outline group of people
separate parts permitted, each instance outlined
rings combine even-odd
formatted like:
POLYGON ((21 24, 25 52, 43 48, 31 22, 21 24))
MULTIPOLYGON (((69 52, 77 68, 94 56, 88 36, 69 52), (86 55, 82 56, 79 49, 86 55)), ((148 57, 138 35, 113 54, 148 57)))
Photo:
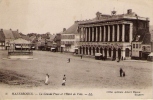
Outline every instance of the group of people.
POLYGON ((120 77, 125 77, 125 70, 124 72, 122 68, 120 68, 120 77))
MULTIPOLYGON (((46 74, 45 85, 48 85, 49 83, 49 76, 50 75, 46 74)), ((65 86, 66 82, 66 75, 64 75, 63 78, 62 86, 65 86)))

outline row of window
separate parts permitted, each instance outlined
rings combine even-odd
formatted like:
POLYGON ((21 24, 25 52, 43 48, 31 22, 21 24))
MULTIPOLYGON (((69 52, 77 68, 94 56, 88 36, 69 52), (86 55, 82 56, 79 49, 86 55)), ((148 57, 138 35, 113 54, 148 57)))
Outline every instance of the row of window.
POLYGON ((74 45, 74 41, 62 41, 61 43, 62 45, 69 44, 74 45))
POLYGON ((141 44, 133 44, 133 48, 141 48, 141 44))
POLYGON ((62 35, 62 39, 75 39, 75 35, 62 35))

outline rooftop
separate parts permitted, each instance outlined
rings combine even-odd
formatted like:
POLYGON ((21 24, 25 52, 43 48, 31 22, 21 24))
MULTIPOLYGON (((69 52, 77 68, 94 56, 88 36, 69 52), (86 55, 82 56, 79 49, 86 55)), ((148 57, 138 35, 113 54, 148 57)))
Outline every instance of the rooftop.
POLYGON ((103 22, 108 21, 106 22, 111 21, 117 20, 115 21, 120 20, 124 20, 125 19, 136 20, 134 19, 149 21, 149 18, 142 17, 138 16, 135 12, 132 12, 132 9, 128 9, 126 14, 116 14, 116 11, 112 11, 112 14, 111 15, 103 14, 99 12, 96 13, 96 17, 93 19, 88 20, 78 21, 79 23, 80 21, 80 24, 92 23, 103 22))

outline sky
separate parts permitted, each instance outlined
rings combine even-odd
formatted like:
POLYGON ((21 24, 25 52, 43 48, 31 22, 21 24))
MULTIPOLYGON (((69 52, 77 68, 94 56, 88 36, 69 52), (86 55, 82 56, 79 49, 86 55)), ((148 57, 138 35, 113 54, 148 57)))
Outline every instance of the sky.
POLYGON ((17 29, 24 34, 33 33, 37 33, 41 34, 44 33, 49 32, 52 34, 58 33, 62 31, 64 27, 65 29, 69 28, 72 24, 73 25, 75 20, 81 20, 92 19, 96 17, 96 12, 98 11, 102 13, 103 14, 111 14, 111 11, 115 9, 117 12, 117 14, 122 14, 127 12, 127 9, 132 9, 132 11, 136 13, 139 16, 144 17, 148 17, 150 20, 150 25, 153 25, 153 0, 0 0, 0 28, 7 29, 17 30, 17 29))

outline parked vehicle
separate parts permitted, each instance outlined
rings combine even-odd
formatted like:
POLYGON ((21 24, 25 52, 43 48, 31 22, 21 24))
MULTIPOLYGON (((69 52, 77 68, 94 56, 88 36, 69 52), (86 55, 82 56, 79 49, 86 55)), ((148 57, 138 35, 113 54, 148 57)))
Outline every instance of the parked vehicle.
POLYGON ((101 60, 103 57, 104 56, 100 53, 95 53, 95 59, 97 60, 101 60))

